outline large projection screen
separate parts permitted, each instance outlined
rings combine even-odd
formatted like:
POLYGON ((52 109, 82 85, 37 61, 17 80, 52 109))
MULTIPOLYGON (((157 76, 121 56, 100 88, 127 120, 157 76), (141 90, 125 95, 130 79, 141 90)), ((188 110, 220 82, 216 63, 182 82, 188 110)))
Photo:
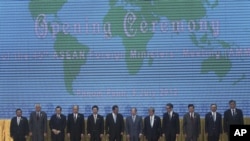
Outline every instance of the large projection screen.
POLYGON ((211 103, 217 103, 219 112, 223 113, 228 107, 228 101, 232 99, 236 100, 238 108, 242 109, 245 117, 250 117, 250 0, 244 0, 111 0, 0 0, 0 118, 9 118, 15 115, 15 108, 22 108, 24 116, 28 116, 30 112, 34 110, 34 103, 40 103, 49 117, 54 113, 54 108, 58 105, 62 106, 64 115, 70 113, 72 105, 76 104, 80 106, 80 112, 87 116, 91 114, 91 106, 97 104, 100 108, 99 113, 104 116, 111 111, 112 105, 117 104, 123 116, 128 116, 131 107, 137 107, 139 115, 146 116, 148 107, 154 107, 157 115, 161 116, 165 111, 165 104, 174 103, 174 110, 182 116, 187 110, 187 104, 193 103, 197 112, 203 117, 208 110, 211 103))

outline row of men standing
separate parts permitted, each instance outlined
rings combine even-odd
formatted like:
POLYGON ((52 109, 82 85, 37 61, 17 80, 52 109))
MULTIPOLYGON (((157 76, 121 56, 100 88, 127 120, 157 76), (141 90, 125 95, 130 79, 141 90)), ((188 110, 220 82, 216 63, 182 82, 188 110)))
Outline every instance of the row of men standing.
MULTIPOLYGON (((119 113, 119 109, 117 105, 112 106, 112 113, 107 114, 105 128, 104 125, 104 117, 98 114, 98 106, 93 106, 92 109, 93 114, 90 115, 87 120, 87 134, 91 141, 100 141, 104 135, 104 128, 106 131, 106 135, 109 139, 109 141, 121 141, 124 134, 124 128, 126 132, 126 136, 129 141, 139 141, 144 135, 148 141, 157 141, 161 136, 165 137, 166 141, 175 141, 180 132, 179 114, 173 111, 173 105, 170 103, 166 105, 166 112, 163 116, 162 125, 160 117, 154 114, 154 108, 149 108, 148 111, 149 115, 144 119, 144 124, 141 116, 138 116, 136 108, 131 108, 131 116, 126 118, 126 127, 124 123, 123 115, 119 113)), ((10 134, 14 141, 25 141, 29 134, 31 137, 32 141, 44 141, 44 139, 47 135, 47 116, 45 112, 41 110, 41 106, 36 103, 36 110, 30 114, 29 124, 27 118, 23 117, 21 109, 16 109, 16 117, 13 117, 11 121, 10 134)), ((64 131, 67 126, 67 135, 70 141, 79 141, 84 138, 85 130, 84 115, 79 113, 78 114, 79 108, 77 105, 73 107, 73 113, 68 115, 68 119, 66 122, 66 116, 61 113, 62 110, 60 106, 56 106, 56 113, 51 118, 49 124, 51 131, 51 135, 52 141, 64 141, 65 134, 64 131)), ((200 120, 200 115, 194 111, 194 104, 188 104, 188 111, 183 118, 183 132, 186 141, 197 141, 201 131, 200 120)), ((205 115, 205 132, 207 135, 208 141, 218 141, 222 131, 222 115, 216 111, 217 109, 217 104, 211 104, 211 111, 205 115)), ((232 124, 243 124, 243 112, 239 109, 235 108, 236 104, 234 100, 229 101, 230 109, 226 110, 224 114, 224 132, 228 134, 229 132, 229 126, 232 124)))

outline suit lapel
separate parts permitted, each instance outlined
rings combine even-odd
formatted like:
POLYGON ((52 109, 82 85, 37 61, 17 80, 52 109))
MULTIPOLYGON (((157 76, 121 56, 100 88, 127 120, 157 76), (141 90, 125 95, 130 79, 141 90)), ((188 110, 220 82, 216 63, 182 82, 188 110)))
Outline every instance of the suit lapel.
MULTIPOLYGON (((139 120, 137 115, 135 116, 135 120, 134 124, 137 123, 138 119, 139 120)), ((133 123, 133 118, 132 121, 133 123)), ((131 116, 131 118, 132 118, 132 117, 131 116)))
POLYGON ((187 120, 188 119, 191 121, 190 113, 189 113, 185 116, 187 116, 187 120))
POLYGON ((218 120, 221 119, 221 115, 217 112, 216 113, 216 121, 220 121, 218 120))
POLYGON ((19 126, 17 122, 17 117, 14 118, 14 123, 18 126, 19 126))
POLYGON ((96 123, 95 120, 93 113, 92 115, 92 119, 94 124, 96 124, 97 123, 98 115, 96 117, 96 123))

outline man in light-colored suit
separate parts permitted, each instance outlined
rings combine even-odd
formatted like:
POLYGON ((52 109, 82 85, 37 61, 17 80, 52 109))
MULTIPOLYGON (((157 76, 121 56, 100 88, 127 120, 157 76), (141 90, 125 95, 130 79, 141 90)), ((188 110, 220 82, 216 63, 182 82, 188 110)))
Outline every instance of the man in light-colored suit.
POLYGON ((198 138, 201 132, 200 119, 200 115, 198 113, 194 112, 194 106, 193 104, 189 104, 188 107, 189 112, 184 115, 183 120, 183 132, 185 137, 185 141, 197 141, 198 138))
POLYGON ((137 109, 135 108, 131 108, 131 116, 128 116, 126 119, 126 127, 127 139, 130 141, 139 141, 142 136, 143 128, 142 117, 137 115, 137 109))
POLYGON ((47 114, 43 111, 41 111, 41 105, 39 104, 35 104, 35 111, 31 112, 29 122, 30 134, 32 141, 44 141, 44 137, 48 136, 47 135, 47 114))

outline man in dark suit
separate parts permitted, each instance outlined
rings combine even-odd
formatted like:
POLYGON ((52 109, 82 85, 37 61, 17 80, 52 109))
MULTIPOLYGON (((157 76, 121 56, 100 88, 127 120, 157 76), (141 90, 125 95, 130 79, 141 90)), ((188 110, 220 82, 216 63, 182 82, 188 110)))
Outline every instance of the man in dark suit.
POLYGON ((229 133, 230 125, 232 125, 237 124, 242 125, 244 124, 243 113, 241 109, 236 108, 236 101, 232 100, 230 100, 229 103, 230 109, 226 110, 224 113, 224 131, 228 136, 228 141, 229 139, 229 135, 230 137, 229 133))
POLYGON ((90 138, 90 141, 101 141, 103 137, 104 131, 104 120, 103 116, 99 115, 98 112, 99 109, 97 105, 95 105, 92 107, 92 111, 93 115, 92 113, 89 117, 88 115, 87 124, 87 133, 90 138))
POLYGON ((10 130, 10 135, 13 139, 15 141, 25 141, 27 139, 29 132, 29 127, 27 118, 22 116, 22 110, 20 109, 16 109, 16 117, 14 117, 11 119, 10 130))
POLYGON ((78 105, 74 105, 73 108, 73 112, 72 114, 68 114, 67 129, 67 135, 69 139, 70 137, 70 141, 79 141, 84 138, 85 129, 85 125, 84 116, 83 114, 78 113, 79 109, 79 106, 78 105))
POLYGON ((180 132, 179 115, 179 114, 173 111, 173 104, 169 103, 166 106, 166 111, 167 111, 163 116, 163 123, 162 128, 163 132, 163 136, 165 136, 166 141, 175 141, 178 136, 180 132))
POLYGON ((43 111, 41 111, 41 105, 39 104, 35 104, 35 111, 31 112, 29 122, 30 134, 32 141, 44 141, 44 137, 48 136, 47 135, 47 114, 43 111))
POLYGON ((208 112, 205 116, 205 131, 207 138, 208 141, 219 141, 220 136, 222 133, 222 115, 220 113, 216 112, 217 108, 217 105, 215 104, 211 104, 211 107, 210 105, 211 112, 208 112))
POLYGON ((108 114, 106 117, 106 124, 105 128, 107 136, 108 138, 109 136, 109 141, 121 141, 124 130, 124 120, 122 115, 118 113, 119 111, 119 109, 117 105, 114 105, 112 108, 112 113, 108 114))
POLYGON ((194 112, 194 106, 193 104, 189 104, 188 107, 189 112, 184 115, 183 120, 183 132, 185 137, 185 141, 197 141, 198 138, 201 132, 200 119, 200 115, 198 113, 194 112))
POLYGON ((53 115, 52 116, 49 123, 49 126, 51 130, 51 137, 52 141, 64 141, 65 134, 66 120, 66 116, 61 113, 62 109, 60 106, 57 106, 55 110, 56 113, 53 115))
POLYGON ((126 127, 127 139, 130 141, 139 141, 142 136, 143 130, 143 126, 142 117, 137 115, 137 109, 135 108, 131 108, 131 116, 128 116, 126 119, 126 127))
POLYGON ((144 127, 143 132, 147 140, 148 141, 158 141, 160 137, 162 132, 161 131, 161 121, 160 117, 159 117, 153 114, 155 113, 155 109, 152 107, 151 106, 148 110, 149 116, 145 117, 144 122, 144 127))

